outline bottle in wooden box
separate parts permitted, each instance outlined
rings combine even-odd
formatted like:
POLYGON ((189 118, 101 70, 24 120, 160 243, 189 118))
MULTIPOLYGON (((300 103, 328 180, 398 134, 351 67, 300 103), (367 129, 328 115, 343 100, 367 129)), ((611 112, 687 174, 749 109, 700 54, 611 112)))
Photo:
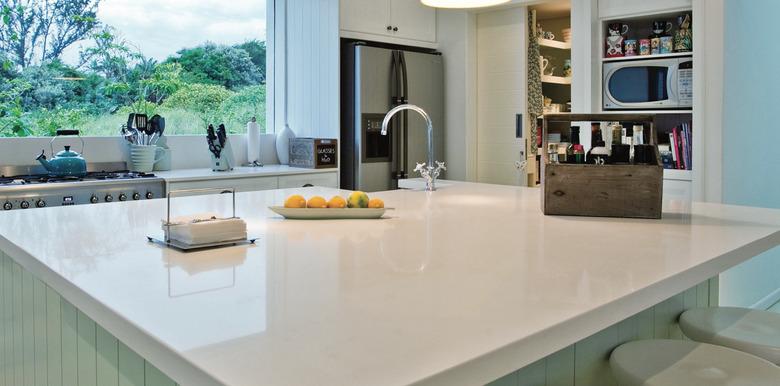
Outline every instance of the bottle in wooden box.
POLYGON ((337 162, 338 145, 336 139, 304 138, 298 138, 290 139, 289 146, 289 166, 295 167, 319 169, 322 168, 337 168, 337 162))

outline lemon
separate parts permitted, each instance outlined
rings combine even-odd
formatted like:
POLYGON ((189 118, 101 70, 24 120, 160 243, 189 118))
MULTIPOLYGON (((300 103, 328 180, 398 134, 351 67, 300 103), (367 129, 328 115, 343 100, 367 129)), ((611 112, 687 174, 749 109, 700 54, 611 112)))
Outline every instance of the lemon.
POLYGON ((346 200, 343 197, 339 196, 334 196, 328 201, 327 206, 329 208, 345 208, 347 204, 346 200))
POLYGON ((300 195, 291 195, 285 200, 284 207, 287 208, 305 208, 306 206, 306 201, 304 197, 300 195))
POLYGON ((313 196, 308 200, 307 204, 307 208, 327 208, 327 203, 325 199, 323 197, 319 196, 313 196))
POLYGON ((355 191, 349 195, 347 202, 347 206, 350 208, 367 208, 368 206, 369 198, 367 194, 361 191, 355 191))
POLYGON ((369 200, 368 205, 369 208, 384 208, 384 203, 382 199, 378 198, 374 198, 369 200))

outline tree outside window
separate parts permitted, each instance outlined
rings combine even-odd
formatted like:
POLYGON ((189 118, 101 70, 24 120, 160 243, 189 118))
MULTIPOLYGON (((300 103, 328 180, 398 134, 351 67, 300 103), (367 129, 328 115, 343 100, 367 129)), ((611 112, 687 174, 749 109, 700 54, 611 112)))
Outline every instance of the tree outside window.
POLYGON ((0 137, 51 136, 59 128, 77 128, 85 135, 117 136, 129 113, 159 114, 166 117, 166 134, 202 134, 208 124, 224 123, 232 133, 244 132, 247 123, 255 116, 264 131, 266 99, 265 5, 263 1, 173 0, 162 2, 151 0, 0 0, 0 137))

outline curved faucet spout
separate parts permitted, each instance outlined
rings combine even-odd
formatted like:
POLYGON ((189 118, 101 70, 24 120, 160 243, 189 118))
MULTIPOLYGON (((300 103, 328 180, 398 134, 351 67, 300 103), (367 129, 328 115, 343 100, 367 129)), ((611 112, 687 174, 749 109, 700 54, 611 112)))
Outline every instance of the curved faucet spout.
POLYGON ((434 163, 433 144, 432 131, 433 129, 431 120, 429 116, 423 109, 418 106, 410 104, 404 104, 395 107, 388 112, 385 116, 382 123, 381 134, 383 135, 387 135, 388 126, 390 121, 394 115, 404 110, 411 110, 417 112, 425 119, 427 126, 427 166, 431 168, 435 167, 434 163))
POLYGON ((388 112, 383 119, 381 131, 381 135, 387 135, 388 127, 390 121, 394 115, 403 110, 411 110, 417 112, 425 119, 427 126, 427 165, 425 168, 423 164, 418 164, 414 171, 418 171, 426 182, 426 190, 431 191, 435 191, 435 182, 442 170, 447 170, 443 162, 435 162, 433 150, 432 122, 429 115, 421 108, 415 105, 409 104, 404 104, 395 107, 388 112))

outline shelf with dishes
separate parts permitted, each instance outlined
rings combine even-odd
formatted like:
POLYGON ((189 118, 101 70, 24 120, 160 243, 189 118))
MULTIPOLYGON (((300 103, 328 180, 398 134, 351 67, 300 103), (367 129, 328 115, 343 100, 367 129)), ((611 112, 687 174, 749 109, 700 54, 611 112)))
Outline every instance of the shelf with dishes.
POLYGON ((608 57, 600 59, 603 62, 627 61, 644 60, 648 60, 669 58, 682 57, 689 57, 693 55, 692 51, 688 52, 678 52, 665 54, 645 55, 624 56, 618 57, 608 57))
POLYGON ((672 14, 650 15, 639 18, 611 20, 605 20, 603 26, 604 52, 602 61, 627 60, 640 60, 646 58, 658 58, 691 55, 693 48, 691 11, 685 11, 672 14))

